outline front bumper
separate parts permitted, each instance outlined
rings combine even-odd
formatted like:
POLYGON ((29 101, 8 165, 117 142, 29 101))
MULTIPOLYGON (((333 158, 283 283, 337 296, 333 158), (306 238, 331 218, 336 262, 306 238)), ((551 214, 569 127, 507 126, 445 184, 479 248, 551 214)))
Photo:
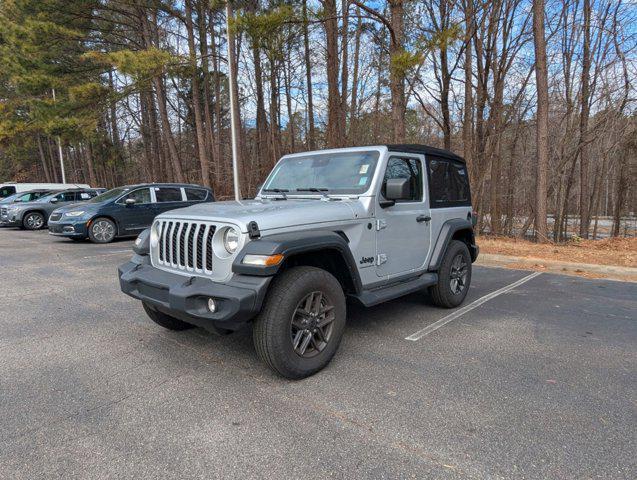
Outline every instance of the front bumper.
POLYGON ((8 213, 0 213, 0 226, 21 226, 22 222, 22 216, 18 213, 6 212, 8 213))
POLYGON ((227 283, 217 283, 205 278, 193 276, 189 277, 161 270, 150 265, 147 257, 136 256, 133 260, 120 266, 118 270, 121 290, 128 295, 149 304, 157 310, 186 322, 203 328, 214 333, 218 333, 237 330, 243 326, 258 313, 271 278, 242 275, 236 275, 227 283), (213 313, 207 309, 208 298, 214 298, 217 305, 217 310, 213 313))
POLYGON ((51 235, 80 238, 86 238, 88 235, 87 221, 84 220, 76 222, 68 221, 55 221, 49 220, 48 225, 49 232, 51 235))

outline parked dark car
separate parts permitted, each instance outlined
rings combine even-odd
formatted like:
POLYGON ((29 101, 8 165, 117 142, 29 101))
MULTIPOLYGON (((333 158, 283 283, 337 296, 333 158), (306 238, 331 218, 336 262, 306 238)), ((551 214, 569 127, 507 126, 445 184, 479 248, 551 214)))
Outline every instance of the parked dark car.
POLYGON ((0 206, 0 224, 6 226, 15 226, 30 230, 37 230, 46 226, 49 215, 56 209, 63 205, 74 204, 78 202, 84 202, 98 195, 96 190, 88 188, 75 188, 62 191, 52 192, 32 201, 11 203, 0 206))
POLYGON ((108 243, 117 237, 134 236, 150 226, 156 215, 173 209, 185 207, 198 203, 214 201, 213 193, 209 188, 190 184, 141 184, 115 188, 80 205, 72 205, 57 209, 49 217, 49 234, 63 236, 76 240, 90 239, 93 243, 108 243))

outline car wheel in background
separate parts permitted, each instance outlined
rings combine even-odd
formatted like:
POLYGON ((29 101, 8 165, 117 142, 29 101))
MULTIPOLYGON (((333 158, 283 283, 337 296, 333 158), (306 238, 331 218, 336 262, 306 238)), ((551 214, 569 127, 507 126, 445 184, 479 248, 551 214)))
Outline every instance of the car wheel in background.
POLYGON ((450 242, 438 272, 438 283, 430 288, 429 291, 434 304, 444 308, 453 308, 459 306, 464 300, 470 287, 472 270, 471 258, 466 244, 458 240, 454 240, 450 242))
POLYGON ((151 306, 144 302, 142 302, 145 311, 152 321, 161 326, 167 329, 175 331, 180 331, 192 328, 194 328, 194 326, 152 308, 151 306))
POLYGON ((24 229, 31 230, 38 230, 43 228, 45 224, 45 220, 43 214, 39 212, 29 212, 24 216, 22 224, 24 229))
POLYGON ((317 268, 304 266, 290 269, 278 275, 269 289, 263 308, 254 323, 253 338, 257 354, 271 368, 282 376, 291 379, 300 379, 316 373, 327 365, 335 354, 343 335, 346 319, 346 306, 345 297, 341 286, 336 278, 326 271, 317 268))
POLYGON ((94 243, 110 243, 115 238, 117 230, 114 222, 107 218, 96 218, 90 225, 89 230, 89 238, 94 243))

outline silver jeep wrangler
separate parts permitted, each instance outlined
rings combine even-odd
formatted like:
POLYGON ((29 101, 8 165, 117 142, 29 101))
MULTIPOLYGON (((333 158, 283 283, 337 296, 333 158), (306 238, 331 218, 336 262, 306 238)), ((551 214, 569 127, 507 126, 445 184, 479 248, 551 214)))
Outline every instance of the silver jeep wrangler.
POLYGON ((142 233, 136 241, 132 260, 118 268, 122 292, 142 301, 144 309, 154 322, 173 331, 199 326, 216 333, 228 333, 252 322, 255 348, 261 359, 282 376, 296 379, 309 376, 326 366, 337 350, 345 327, 347 297, 368 307, 414 292, 428 290, 432 302, 448 309, 462 304, 471 282, 471 266, 479 252, 475 243, 468 176, 465 162, 453 153, 420 145, 387 145, 308 152, 284 156, 275 166, 254 200, 208 203, 170 211, 157 216, 151 228, 142 233))

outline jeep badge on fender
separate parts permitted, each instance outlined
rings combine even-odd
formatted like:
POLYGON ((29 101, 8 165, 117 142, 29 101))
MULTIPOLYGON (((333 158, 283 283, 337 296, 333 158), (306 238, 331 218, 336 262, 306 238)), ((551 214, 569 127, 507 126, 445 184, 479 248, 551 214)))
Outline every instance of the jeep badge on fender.
POLYGON ((160 214, 135 243, 133 259, 118 268, 121 291, 141 301, 148 316, 160 326, 176 331, 198 326, 212 332, 229 333, 251 323, 255 348, 260 358, 282 376, 296 380, 313 374, 325 367, 337 351, 346 324, 346 298, 368 307, 418 291, 428 291, 434 304, 451 309, 463 303, 471 282, 472 264, 479 255, 474 236, 468 172, 463 159, 447 151, 420 145, 386 145, 319 151, 286 155, 278 162, 254 200, 204 203, 160 214))

